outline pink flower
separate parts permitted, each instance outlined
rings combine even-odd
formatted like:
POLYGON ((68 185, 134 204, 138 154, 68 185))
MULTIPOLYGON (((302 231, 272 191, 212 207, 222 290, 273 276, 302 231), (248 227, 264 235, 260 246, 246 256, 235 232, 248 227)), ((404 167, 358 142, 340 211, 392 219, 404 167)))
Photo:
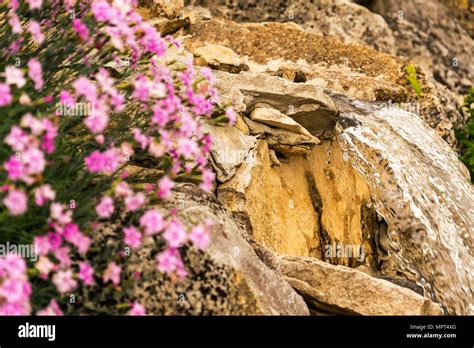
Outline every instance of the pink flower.
POLYGON ((225 114, 227 118, 228 119, 230 124, 235 124, 237 117, 235 111, 231 108, 227 108, 225 112, 225 114))
POLYGON ((23 29, 22 28, 21 23, 18 16, 16 14, 12 14, 8 22, 12 28, 12 32, 15 34, 17 34, 21 33, 23 29))
POLYGON ((2 298, 8 302, 18 302, 22 300, 23 296, 23 291, 24 281, 19 279, 12 278, 8 278, 4 280, 0 287, 0 298, 2 298))
POLYGON ((116 264, 115 262, 111 262, 108 266, 104 273, 103 278, 104 283, 106 283, 110 280, 114 285, 118 285, 120 283, 121 267, 116 264))
POLYGON ((51 249, 51 247, 49 243, 49 240, 47 236, 36 236, 33 243, 35 247, 35 249, 38 255, 45 255, 49 253, 51 249))
POLYGON ((142 236, 140 232, 134 227, 128 227, 124 228, 124 235, 125 233, 124 240, 125 244, 129 246, 133 249, 136 249, 140 247, 141 243, 142 236))
POLYGON ((108 107, 106 103, 101 98, 94 102, 93 107, 90 114, 84 121, 85 124, 89 129, 92 133, 98 133, 103 132, 106 128, 109 122, 108 107))
POLYGON ((209 229, 202 226, 197 226, 193 227, 190 234, 189 233, 189 238, 192 242, 197 248, 202 250, 207 248, 209 246, 210 242, 210 235, 208 230, 209 229))
POLYGON ((186 239, 186 233, 183 228, 182 224, 178 221, 178 220, 174 219, 167 223, 164 234, 163 235, 168 244, 171 248, 176 248, 180 246, 186 239))
POLYGON ((134 302, 131 309, 130 308, 129 315, 132 316, 142 316, 146 315, 146 309, 140 304, 136 302, 134 302))
POLYGON ((64 91, 61 91, 59 96, 60 102, 61 104, 66 105, 70 105, 75 103, 75 100, 73 96, 67 91, 63 90, 64 91))
POLYGON ((181 276, 185 274, 181 271, 184 271, 184 266, 179 253, 178 249, 172 248, 168 248, 162 252, 157 254, 156 258, 157 262, 157 268, 159 272, 163 272, 169 274, 180 271, 181 276))
POLYGON ((88 78, 81 76, 72 83, 73 88, 74 88, 77 95, 80 96, 84 96, 89 102, 94 103, 97 99, 97 89, 94 83, 89 80, 88 78))
POLYGON ((168 198, 170 197, 172 192, 171 191, 172 189, 175 185, 175 183, 166 176, 159 181, 159 189, 157 193, 158 197, 163 198, 168 198))
POLYGON ((8 192, 8 195, 4 198, 3 202, 8 209, 11 215, 20 215, 24 213, 27 209, 28 200, 26 194, 22 191, 13 189, 8 192))
POLYGON ((50 232, 47 236, 49 241, 50 249, 53 251, 60 247, 62 243, 62 239, 60 235, 58 233, 50 232))
POLYGON ((207 169, 204 169, 202 172, 203 182, 198 186, 202 189, 206 191, 210 191, 212 189, 215 177, 215 173, 211 170, 207 169))
POLYGON ((200 69, 201 73, 206 80, 210 83, 214 83, 214 76, 211 69, 208 67, 203 67, 200 69))
POLYGON ((41 206, 42 206, 49 200, 54 201, 56 197, 56 194, 49 184, 45 184, 36 188, 34 192, 35 201, 36 205, 41 206))
POLYGON ((125 182, 119 182, 116 186, 114 190, 114 193, 116 197, 126 197, 132 194, 134 192, 130 189, 129 185, 125 182))
POLYGON ((100 0, 98 1, 94 1, 91 6, 91 10, 97 21, 108 21, 112 19, 114 14, 113 11, 112 7, 105 1, 100 0))
POLYGON ((30 308, 29 303, 9 303, 7 302, 2 305, 0 305, 0 316, 18 316, 22 315, 22 316, 31 314, 30 313, 30 308))
POLYGON ((134 84, 134 88, 133 97, 138 100, 141 101, 147 101, 150 95, 149 87, 149 81, 144 75, 140 75, 135 79, 134 84))
POLYGON ((26 170, 27 174, 39 174, 43 172, 45 168, 46 163, 45 158, 43 152, 35 148, 31 148, 27 150, 22 154, 22 162, 26 164, 26 170))
POLYGON ((37 21, 31 20, 30 19, 28 29, 31 34, 32 34, 33 40, 37 42, 38 44, 42 44, 44 40, 44 35, 42 34, 40 25, 37 21))
POLYGON ((166 51, 166 45, 164 41, 161 37, 157 30, 152 26, 147 23, 142 23, 142 30, 146 33, 141 40, 141 42, 147 52, 151 52, 155 54, 159 57, 163 55, 166 51))
POLYGON ((118 150, 114 148, 110 148, 112 149, 107 150, 103 153, 101 153, 97 150, 93 152, 87 157, 85 159, 85 163, 88 170, 93 173, 101 173, 110 174, 114 172, 117 168, 119 164, 119 156, 120 154, 118 150))
POLYGON ((38 316, 62 316, 64 315, 59 306, 59 305, 55 299, 51 300, 48 306, 49 307, 43 308, 45 309, 40 310, 35 314, 38 316))
POLYGON ((16 156, 12 155, 9 160, 5 162, 4 167, 8 174, 8 178, 12 180, 17 180, 24 176, 25 174, 25 167, 23 164, 16 156))
POLYGON ((132 131, 135 141, 137 141, 140 145, 142 150, 146 149, 146 148, 149 144, 151 140, 151 138, 143 134, 139 128, 133 128, 132 131))
POLYGON ((78 35, 82 40, 87 41, 89 38, 89 32, 87 26, 80 21, 80 20, 76 18, 77 19, 73 19, 72 24, 73 24, 73 28, 78 35))
POLYGON ((191 158, 197 154, 199 150, 197 145, 196 142, 190 139, 184 138, 182 138, 178 140, 177 149, 178 154, 186 158, 191 158))
POLYGON ((89 237, 81 233, 77 225, 73 223, 68 223, 70 224, 65 225, 62 231, 64 238, 69 242, 78 248, 79 253, 82 254, 86 253, 88 250, 92 241, 89 237))
POLYGON ((52 219, 63 225, 70 223, 72 220, 72 213, 71 211, 66 209, 65 205, 63 205, 59 203, 52 203, 50 209, 50 215, 52 219))
POLYGON ((40 273, 40 277, 44 279, 46 279, 50 272, 55 269, 55 265, 51 262, 49 258, 45 256, 40 256, 38 261, 36 262, 35 267, 40 273))
POLYGON ((77 282, 73 279, 73 275, 71 270, 67 270, 63 271, 59 271, 53 275, 52 280, 58 291, 58 292, 62 294, 67 293, 71 291, 77 286, 77 282))
POLYGON ((95 209, 98 215, 103 218, 108 218, 113 214, 114 210, 114 202, 112 198, 108 196, 104 196, 96 207, 95 209))
POLYGON ((41 8, 43 0, 28 0, 28 5, 29 3, 30 10, 39 9, 41 8))
POLYGON ((78 278, 81 279, 86 285, 90 285, 94 283, 93 273, 93 269, 89 263, 87 262, 80 262, 79 265, 80 271, 79 269, 78 278))
POLYGON ((140 226, 144 228, 146 234, 151 235, 155 234, 161 230, 163 229, 164 225, 163 217, 158 211, 154 209, 151 209, 144 213, 140 219, 140 226))
POLYGON ((125 203, 126 210, 130 212, 134 211, 138 209, 144 204, 145 200, 145 195, 141 192, 134 194, 125 197, 124 203, 125 203))
POLYGON ((68 247, 62 247, 57 249, 53 252, 55 257, 59 260, 61 268, 62 267, 66 267, 70 265, 71 264, 70 253, 71 249, 68 247))
POLYGON ((10 131, 8 135, 5 139, 5 143, 6 143, 11 146, 13 150, 20 152, 23 151, 30 146, 30 138, 27 133, 17 126, 13 126, 10 131))
POLYGON ((28 75, 33 81, 35 85, 34 87, 36 90, 40 90, 43 86, 42 72, 42 68, 41 64, 37 59, 33 58, 29 60, 27 64, 28 68, 28 75))
POLYGON ((0 107, 8 105, 12 102, 12 97, 9 85, 8 84, 0 83, 0 107))
POLYGON ((19 88, 21 88, 26 84, 26 80, 24 77, 23 71, 13 66, 7 66, 5 69, 6 83, 9 85, 15 85, 19 88))

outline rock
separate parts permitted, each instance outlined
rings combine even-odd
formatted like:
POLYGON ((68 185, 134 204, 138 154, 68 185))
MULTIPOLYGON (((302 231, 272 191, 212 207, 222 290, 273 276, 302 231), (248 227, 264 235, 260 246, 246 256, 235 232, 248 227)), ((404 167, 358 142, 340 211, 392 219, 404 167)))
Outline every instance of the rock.
POLYGON ((195 56, 195 62, 198 65, 208 65, 214 69, 232 72, 233 73, 238 73, 242 71, 248 70, 248 67, 243 59, 233 51, 229 48, 221 45, 211 44, 196 48, 193 52, 195 56))
POLYGON ((306 129, 296 122, 291 118, 283 114, 279 111, 265 104, 261 105, 257 104, 250 114, 251 119, 274 127, 288 130, 296 133, 305 135, 311 138, 311 135, 306 129))
MULTIPOLYGON (((190 184, 180 184, 171 200, 166 204, 167 208, 177 208, 178 216, 185 225, 191 226, 209 219, 214 225, 211 236, 211 245, 203 252, 187 246, 182 248, 181 254, 186 263, 187 277, 183 279, 174 279, 156 272, 155 253, 162 248, 161 244, 152 240, 144 240, 144 246, 137 252, 131 252, 124 273, 124 279, 131 279, 136 272, 141 272, 141 276, 129 284, 125 301, 136 300, 147 308, 148 314, 157 315, 308 315, 308 308, 303 300, 280 275, 268 267, 260 260, 244 237, 246 232, 224 207, 211 195, 190 184)), ((78 294, 87 306, 92 304, 95 311, 105 310, 109 313, 116 313, 114 301, 119 301, 111 291, 111 287, 95 285, 84 290, 82 294, 78 294)), ((94 244, 113 254, 123 251, 122 238, 116 235, 122 233, 121 225, 129 222, 123 222, 110 226, 105 225, 94 233, 94 244)))
MULTIPOLYGON (((213 19, 205 21, 199 21, 190 26, 186 32, 189 36, 185 40, 185 46, 191 51, 204 45, 214 44, 228 47, 239 56, 245 58, 251 71, 257 74, 255 78, 261 79, 263 74, 279 76, 301 85, 312 85, 334 90, 346 95, 364 100, 405 105, 402 107, 416 113, 442 136, 455 149, 458 145, 453 128, 464 126, 469 116, 459 111, 459 96, 445 88, 431 76, 430 71, 417 67, 417 74, 423 89, 423 96, 419 99, 406 79, 405 68, 408 64, 419 62, 422 67, 429 69, 429 64, 421 64, 416 51, 411 55, 413 62, 405 57, 395 57, 360 45, 341 42, 337 39, 308 32, 288 23, 237 23, 222 19, 213 19)), ((317 0, 315 5, 327 12, 334 18, 353 6, 358 6, 357 11, 368 12, 359 6, 340 0, 317 0), (317 3, 332 3, 325 7, 317 3)), ((225 95, 227 101, 236 99, 238 112, 242 111, 242 93, 235 95, 225 95)), ((472 48, 472 39, 460 52, 459 65, 470 60, 463 52, 472 48)), ((364 37, 375 46, 387 35, 368 35, 364 37)), ((269 0, 266 4, 274 4, 267 9, 273 14, 281 2, 269 0)), ((416 42, 416 35, 411 35, 409 40, 416 42)), ((284 114, 291 116, 286 110, 279 110, 284 114)), ((452 74, 448 71, 441 76, 452 74)), ((259 8, 266 5, 259 3, 259 8)), ((383 43, 379 47, 387 47, 383 43)), ((443 58, 445 63, 450 60, 443 58)), ((271 81, 265 80, 264 85, 271 81)), ((348 23, 353 23, 349 18, 348 23)))
POLYGON ((233 212, 247 221, 249 230, 256 241, 266 247, 278 253, 318 257, 336 263, 356 266, 364 261, 355 257, 338 257, 334 255, 325 255, 333 243, 358 246, 363 245, 365 258, 369 263, 374 264, 374 253, 375 247, 372 242, 375 228, 375 212, 365 205, 371 200, 368 188, 360 176, 352 167, 350 163, 344 161, 337 143, 323 143, 312 148, 306 156, 291 156, 284 160, 277 156, 280 165, 274 166, 275 160, 272 156, 268 143, 262 138, 230 180, 218 186, 217 191, 218 199, 222 202, 233 212))
POLYGON ((313 258, 305 257, 281 256, 276 269, 285 276, 289 283, 304 297, 308 304, 323 310, 340 314, 377 315, 442 315, 443 311, 439 305, 407 288, 401 287, 385 280, 375 278, 357 270, 342 266, 335 266, 313 258))
POLYGON ((257 139, 254 136, 246 135, 234 127, 230 126, 225 127, 221 126, 205 125, 202 129, 211 135, 212 139, 211 152, 211 160, 217 173, 217 177, 220 182, 224 182, 228 180, 234 175, 236 168, 244 162, 251 149, 255 147, 257 139))
POLYGON ((236 2, 228 0, 217 0, 210 2, 203 0, 191 0, 191 3, 209 6, 212 12, 217 16, 221 16, 239 22, 283 22, 296 23, 302 26, 306 31, 336 37, 348 43, 362 44, 384 52, 394 53, 395 39, 390 28, 381 16, 374 13, 361 6, 346 0, 319 0, 310 2, 302 0, 250 0, 243 2, 236 2))
POLYGON ((162 15, 171 19, 177 17, 183 9, 184 5, 184 0, 139 0, 139 6, 143 7, 149 10, 151 16, 155 16, 162 15))
MULTIPOLYGON (((461 24, 453 17, 451 9, 446 5, 449 1, 433 0, 429 2, 421 1, 400 2, 393 0, 375 0, 370 4, 370 9, 384 17, 392 30, 397 41, 397 54, 407 56, 412 59, 418 64, 437 81, 446 86, 452 91, 462 94, 466 94, 468 89, 474 84, 474 73, 470 65, 472 59, 474 44, 473 39, 461 24)), ((463 13, 468 14, 469 10, 465 8, 463 13)), ((451 2, 451 7, 456 2, 451 2)))
POLYGON ((221 96, 221 103, 225 104, 234 100, 237 112, 250 113, 257 104, 263 103, 268 105, 282 113, 291 117, 311 134, 315 135, 333 127, 337 112, 337 108, 331 96, 327 94, 323 88, 310 84, 293 83, 281 78, 258 73, 245 72, 237 75, 217 71, 215 75, 217 82, 216 86, 221 96), (304 123, 311 118, 310 125, 304 123))

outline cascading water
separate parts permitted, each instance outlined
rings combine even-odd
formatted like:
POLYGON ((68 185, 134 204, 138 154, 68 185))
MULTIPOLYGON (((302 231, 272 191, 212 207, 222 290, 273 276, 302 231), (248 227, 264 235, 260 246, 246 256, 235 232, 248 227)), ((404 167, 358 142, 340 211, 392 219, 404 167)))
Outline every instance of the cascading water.
POLYGON ((441 303, 449 314, 474 314, 473 285, 474 262, 473 257, 474 205, 474 189, 467 177, 467 172, 452 149, 423 121, 416 115, 397 108, 388 108, 348 99, 342 96, 333 96, 340 107, 340 116, 337 127, 337 136, 345 155, 365 178, 371 190, 376 210, 382 215, 389 225, 389 235, 394 245, 391 261, 388 267, 416 281, 425 288, 426 293, 435 301, 441 303))

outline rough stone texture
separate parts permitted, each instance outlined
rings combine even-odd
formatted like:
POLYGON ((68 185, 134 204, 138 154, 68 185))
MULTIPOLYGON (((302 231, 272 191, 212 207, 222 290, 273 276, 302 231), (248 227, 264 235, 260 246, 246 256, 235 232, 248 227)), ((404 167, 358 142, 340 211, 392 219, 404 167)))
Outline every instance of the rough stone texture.
MULTIPOLYGON (((411 5, 405 2, 406 12, 411 12, 414 18, 422 17, 426 31, 406 19, 398 21, 398 10, 389 9, 385 15, 397 37, 397 50, 392 45, 391 30, 382 17, 346 0, 316 0, 311 3, 296 0, 292 1, 270 0, 255 2, 239 2, 235 5, 225 0, 214 2, 203 1, 216 13, 238 20, 260 22, 268 20, 286 21, 287 11, 292 11, 294 19, 285 23, 236 23, 219 19, 197 22, 186 32, 192 36, 185 43, 191 51, 196 47, 208 44, 218 44, 229 47, 240 56, 248 58, 248 65, 251 71, 266 71, 273 61, 278 60, 282 63, 293 63, 289 75, 284 66, 275 73, 285 78, 302 76, 294 73, 304 71, 304 65, 309 66, 311 83, 336 90, 360 99, 375 101, 386 101, 408 103, 408 108, 413 109, 455 149, 458 145, 453 128, 464 126, 469 115, 459 111, 460 99, 459 92, 465 91, 465 87, 474 83, 468 66, 474 45, 472 40, 461 26, 451 19, 447 8, 435 1, 429 6, 434 8, 433 14, 423 7, 424 1, 418 1, 411 5), (423 96, 419 100, 405 78, 405 68, 410 62, 418 65, 417 72, 423 88, 423 96), (321 36, 309 31, 303 23, 313 17, 318 19, 315 24, 320 26, 319 34, 336 35, 338 39, 331 36, 321 36), (445 32, 434 29, 437 15, 441 16, 445 32), (398 58, 377 52, 367 47, 371 47, 390 53, 398 53, 398 58), (451 65, 454 55, 457 59, 458 68, 451 65), (227 5, 231 9, 226 14, 222 11, 227 5), (366 46, 348 44, 353 42, 362 43, 366 46), (409 26, 399 30, 394 26, 409 26), (339 40, 345 38, 346 44, 339 40), (303 25, 299 27, 294 21, 303 25)), ((398 2, 392 1, 386 4, 395 8, 398 2)))
POLYGON ((382 17, 362 7, 347 0, 320 0, 316 1, 294 0, 252 0, 235 2, 227 0, 191 0, 187 2, 208 7, 216 16, 220 16, 240 22, 294 22, 302 26, 306 31, 339 38, 345 42, 361 44, 389 53, 394 53, 395 39, 389 27, 382 17))
MULTIPOLYGON (((185 246, 181 252, 187 266, 188 276, 183 281, 156 272, 156 262, 154 255, 164 244, 158 240, 145 240, 144 245, 137 254, 132 251, 124 275, 124 279, 132 279, 134 272, 142 272, 142 277, 129 283, 128 299, 119 299, 123 301, 137 300, 146 307, 149 314, 160 315, 308 315, 308 309, 301 297, 294 291, 282 277, 268 267, 260 260, 244 237, 246 233, 242 227, 215 198, 190 184, 181 184, 167 207, 177 207, 178 215, 185 224, 191 226, 209 219, 215 224, 211 236, 211 246, 204 252, 185 246)), ((83 290, 84 294, 78 296, 90 307, 93 302, 98 304, 95 310, 107 310, 108 314, 114 312, 115 291, 109 286, 94 286, 83 290)), ((94 244, 113 255, 118 254, 123 247, 121 240, 117 235, 122 233, 121 228, 116 226, 105 226, 94 234, 94 244)), ((128 220, 121 223, 127 225, 128 220)))
POLYGON ((219 181, 224 182, 231 178, 234 174, 237 167, 241 165, 241 163, 245 161, 251 149, 254 148, 257 140, 256 137, 246 135, 234 127, 228 127, 205 125, 203 130, 210 134, 213 140, 211 148, 211 160, 217 173, 217 177, 219 181))
POLYGON ((139 0, 139 6, 147 9, 150 11, 150 15, 155 16, 163 15, 169 18, 174 18, 178 16, 183 9, 184 5, 184 0, 139 0))
POLYGON ((337 38, 345 42, 361 44, 383 52, 408 57, 424 68, 425 72, 433 72, 435 79, 457 93, 464 93, 474 82, 474 75, 469 66, 474 46, 473 38, 474 28, 474 13, 467 0, 452 1, 448 0, 421 0, 409 1, 389 0, 360 1, 338 0, 315 0, 310 2, 303 0, 252 0, 241 2, 225 0, 188 0, 189 3, 204 5, 210 8, 215 15, 241 22, 295 22, 307 31, 337 38), (458 67, 453 66, 453 58, 458 59, 458 67), (368 9, 356 3, 368 6, 368 9))
POLYGON ((352 245, 363 245, 366 262, 374 264, 373 229, 375 222, 375 214, 365 214, 366 205, 370 200, 370 194, 364 181, 348 162, 344 161, 337 143, 324 143, 313 148, 308 156, 291 156, 287 159, 281 158, 280 166, 272 166, 268 144, 261 139, 248 158, 236 172, 235 176, 227 182, 217 187, 218 197, 231 211, 246 218, 256 241, 278 253, 297 255, 313 256, 335 263, 354 266, 365 261, 352 257, 329 257, 325 255, 329 245, 337 244, 352 245))
MULTIPOLYGON (((474 72, 471 67, 474 50, 474 41, 467 31, 459 24, 443 1, 437 0, 426 1, 422 0, 405 1, 401 2, 397 0, 374 0, 369 8, 386 19, 396 38, 397 55, 410 57, 427 72, 432 72, 433 77, 451 90, 464 95, 474 83, 474 72)), ((466 8, 464 12, 470 12, 466 8)))
POLYGON ((196 48, 193 52, 195 57, 193 62, 197 65, 207 65, 215 69, 227 71, 234 73, 237 73, 244 70, 248 70, 248 67, 245 63, 245 59, 243 59, 229 48, 221 45, 210 44, 212 45, 207 45, 196 48))
POLYGON ((288 130, 297 133, 309 136, 312 136, 306 129, 296 122, 290 117, 283 114, 278 110, 271 107, 265 104, 258 105, 258 103, 249 115, 251 119, 274 127, 288 130))
MULTIPOLYGON (((417 67, 418 77, 423 87, 423 94, 421 98, 417 98, 413 90, 405 78, 405 66, 410 63, 407 59, 394 57, 360 45, 344 43, 334 38, 306 32, 292 23, 237 23, 222 19, 212 19, 195 23, 186 30, 185 46, 192 51, 208 45, 219 45, 227 47, 246 60, 249 70, 255 73, 253 85, 259 84, 268 88, 270 82, 262 74, 278 76, 305 86, 312 85, 331 89, 362 100, 396 103, 405 103, 410 110, 414 110, 455 149, 458 144, 454 134, 454 128, 465 124, 468 115, 458 112, 459 98, 417 67)), ((237 111, 241 111, 241 95, 227 95, 226 100, 237 100, 237 111)), ((287 114, 287 110, 279 110, 287 114)))
POLYGON ((277 270, 285 275, 290 284, 304 297, 308 304, 323 310, 340 314, 365 315, 442 315, 443 311, 440 306, 410 290, 381 279, 374 278, 357 270, 342 266, 335 266, 313 258, 303 257, 281 256, 277 264, 277 270))

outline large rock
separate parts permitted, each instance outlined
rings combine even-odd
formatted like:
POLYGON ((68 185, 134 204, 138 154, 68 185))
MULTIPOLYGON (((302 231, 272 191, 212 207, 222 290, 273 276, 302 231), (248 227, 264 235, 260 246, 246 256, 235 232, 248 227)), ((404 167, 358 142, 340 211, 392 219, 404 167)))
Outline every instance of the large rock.
POLYGON ((365 262, 374 263, 374 232, 377 226, 375 212, 369 207, 370 195, 366 184, 350 163, 344 161, 337 143, 325 143, 316 146, 305 156, 291 156, 286 160, 280 157, 280 166, 273 166, 268 144, 261 139, 246 161, 237 170, 235 175, 227 182, 218 186, 217 191, 218 198, 233 212, 248 221, 248 227, 256 241, 278 253, 318 257, 334 263, 355 266, 365 262), (327 251, 335 244, 344 245, 363 246, 365 259, 356 257, 326 255, 327 251))
POLYGON ((320 310, 341 314, 378 315, 442 315, 443 311, 439 305, 432 302, 428 299, 406 288, 398 286, 388 281, 372 277, 357 270, 342 266, 335 266, 313 258, 301 257, 282 256, 277 263, 277 269, 280 273, 285 275, 290 284, 302 295, 309 304, 320 310))
POLYGON ((230 0, 191 0, 190 3, 209 7, 216 16, 220 16, 240 22, 294 22, 302 26, 306 31, 336 37, 348 43, 362 44, 384 52, 395 53, 395 39, 389 27, 382 17, 348 0, 319 0, 315 1, 295 0, 251 0, 234 2, 230 0))
MULTIPOLYGON (((180 280, 157 272, 155 254, 163 246, 161 242, 152 240, 145 240, 143 246, 139 251, 128 254, 127 267, 124 271, 123 279, 135 279, 131 282, 124 282, 124 286, 129 286, 125 301, 136 300, 146 307, 149 314, 160 315, 308 315, 308 309, 304 301, 283 278, 261 261, 245 238, 246 232, 241 226, 213 195, 207 194, 191 184, 181 184, 177 189, 172 199, 166 204, 167 208, 174 208, 182 222, 190 226, 209 220, 213 223, 210 247, 203 252, 190 247, 185 247, 180 251, 186 265, 187 278, 180 280), (141 275, 138 279, 134 276, 138 271, 141 275)), ((86 310, 116 312, 115 301, 120 301, 115 295, 113 287, 95 285, 86 289, 78 296, 84 301, 86 310)), ((121 234, 123 226, 131 222, 122 220, 119 224, 103 226, 94 232, 94 245, 110 255, 124 254, 121 234)), ((95 256, 100 258, 103 252, 95 256)))
MULTIPOLYGON (((227 47, 247 62, 250 71, 272 74, 298 82, 329 88, 350 96, 365 100, 396 104, 402 103, 402 107, 418 114, 453 147, 457 148, 457 142, 454 132, 455 127, 463 127, 469 115, 459 112, 459 96, 443 86, 439 81, 451 88, 453 84, 446 83, 444 76, 464 76, 464 68, 469 60, 464 52, 472 50, 472 42, 465 41, 465 49, 458 48, 458 67, 451 67, 453 71, 448 70, 448 66, 438 74, 441 78, 433 77, 429 69, 432 65, 424 63, 423 58, 419 59, 417 52, 396 57, 356 44, 346 43, 329 36, 322 36, 304 30, 293 22, 283 23, 237 23, 222 19, 212 19, 193 23, 186 31, 185 45, 191 52, 208 45, 219 45, 227 47), (417 74, 423 88, 423 95, 419 99, 406 79, 405 67, 410 63, 418 64, 417 74)), ((326 7, 320 4, 328 2, 321 0, 315 2, 319 7, 332 14, 333 18, 339 18, 339 12, 345 13, 354 6, 358 7, 358 11, 367 12, 359 6, 345 1, 330 1, 332 5, 326 7)), ((372 46, 379 46, 375 43, 385 39, 387 35, 363 35, 364 40, 373 42, 372 46)), ((417 33, 409 36, 408 44, 418 45, 416 35, 424 33, 417 33)), ((457 77, 456 83, 465 85, 473 82, 467 72, 462 84, 457 77)), ((267 1, 275 6, 268 11, 277 11, 280 1, 267 1)), ((381 44, 388 52, 392 52, 386 44, 381 44)), ((434 54, 435 51, 427 51, 426 54, 434 54)), ((456 39, 448 37, 445 42, 456 39)), ((423 46, 420 50, 427 50, 423 46)), ((444 58, 443 62, 450 61, 444 58)), ((349 18, 348 23, 353 23, 349 18)))

